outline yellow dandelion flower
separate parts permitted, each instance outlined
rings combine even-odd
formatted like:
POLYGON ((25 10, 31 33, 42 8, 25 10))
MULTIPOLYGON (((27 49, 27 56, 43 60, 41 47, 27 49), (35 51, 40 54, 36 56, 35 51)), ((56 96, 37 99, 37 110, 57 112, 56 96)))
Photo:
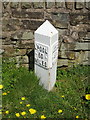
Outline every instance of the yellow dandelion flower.
POLYGON ((66 96, 62 95, 61 97, 64 98, 66 96))
POLYGON ((0 89, 4 88, 3 87, 3 85, 0 85, 0 89))
POLYGON ((22 102, 19 103, 22 104, 22 102))
POLYGON ((87 100, 90 100, 90 94, 86 94, 85 97, 87 100))
POLYGON ((25 100, 25 97, 20 98, 23 100, 25 100))
POLYGON ((45 119, 46 117, 43 115, 41 115, 41 119, 45 119))
POLYGON ((6 92, 9 93, 10 93, 10 91, 6 92))
POLYGON ((1 114, 2 114, 1 110, 0 113, 1 114))
POLYGON ((79 118, 79 116, 76 116, 76 118, 79 118))
POLYGON ((28 107, 30 107, 30 104, 25 105, 28 107))
POLYGON ((60 109, 59 108, 58 113, 62 113, 62 110, 60 109))
POLYGON ((9 113, 8 109, 7 111, 5 111, 6 114, 10 114, 9 113))
POLYGON ((32 114, 35 114, 36 112, 36 110, 31 108, 30 110, 29 108, 29 112, 32 114))
POLYGON ((5 92, 1 95, 7 95, 7 93, 5 92))
POLYGON ((26 112, 24 111, 22 112, 21 113, 22 116, 26 115, 26 112))
POLYGON ((18 113, 14 114, 17 116, 15 117, 20 117, 20 114, 18 113))

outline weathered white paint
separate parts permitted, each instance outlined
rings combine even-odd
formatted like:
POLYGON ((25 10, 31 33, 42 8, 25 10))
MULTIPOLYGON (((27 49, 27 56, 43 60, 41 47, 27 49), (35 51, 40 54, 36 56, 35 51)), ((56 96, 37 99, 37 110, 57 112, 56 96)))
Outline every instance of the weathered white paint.
POLYGON ((49 91, 52 89, 56 81, 56 73, 57 65, 58 49, 58 32, 51 23, 47 20, 35 31, 35 71, 36 75, 40 78, 40 85, 44 85, 42 86, 49 91))

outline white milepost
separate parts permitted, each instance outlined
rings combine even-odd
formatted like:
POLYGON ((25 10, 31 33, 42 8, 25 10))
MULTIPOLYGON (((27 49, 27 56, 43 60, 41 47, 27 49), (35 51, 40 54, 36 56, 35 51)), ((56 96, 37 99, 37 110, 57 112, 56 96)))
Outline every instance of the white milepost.
POLYGON ((56 74, 57 66, 58 50, 58 32, 54 26, 47 20, 35 31, 35 73, 40 79, 40 80, 39 84, 42 85, 43 85, 43 87, 49 91, 53 89, 51 88, 53 88, 56 81, 56 74))

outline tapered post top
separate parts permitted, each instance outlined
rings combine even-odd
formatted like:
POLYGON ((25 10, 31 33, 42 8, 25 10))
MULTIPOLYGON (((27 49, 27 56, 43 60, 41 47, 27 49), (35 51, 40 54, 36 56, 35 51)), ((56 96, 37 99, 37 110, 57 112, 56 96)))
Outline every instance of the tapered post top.
POLYGON ((47 20, 34 32, 38 34, 39 34, 50 37, 58 33, 58 32, 54 26, 47 20))

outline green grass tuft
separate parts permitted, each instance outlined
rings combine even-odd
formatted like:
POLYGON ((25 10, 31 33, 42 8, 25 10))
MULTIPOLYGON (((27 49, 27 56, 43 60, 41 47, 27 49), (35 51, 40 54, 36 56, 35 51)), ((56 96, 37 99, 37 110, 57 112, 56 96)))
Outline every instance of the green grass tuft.
POLYGON ((32 71, 29 71, 25 68, 24 67, 16 68, 15 61, 13 60, 9 61, 7 60, 3 60, 3 64, 2 71, 3 72, 2 76, 3 80, 2 82, 4 87, 3 88, 3 93, 7 93, 7 95, 3 95, 3 109, 2 107, 3 114, 3 118, 16 118, 15 114, 18 113, 20 113, 20 117, 18 118, 40 118, 42 114, 46 116, 46 118, 76 118, 76 116, 79 116, 79 118, 88 119, 90 119, 89 114, 90 105, 90 101, 85 99, 85 95, 88 94, 90 94, 89 80, 90 76, 90 67, 88 66, 79 66, 71 68, 64 69, 60 69, 60 67, 57 71, 57 80, 54 89, 50 92, 49 92, 41 87, 43 86, 39 86, 39 81, 38 79, 32 71), (32 108, 36 110, 37 112, 34 114, 30 114, 29 109, 32 108), (21 111, 22 112, 25 111, 27 115, 23 116, 21 115, 21 111), (26 104, 30 104, 30 107, 26 107, 26 104), (62 110, 62 112, 58 114, 58 110, 62 110), (21 100, 22 97, 25 97, 25 100, 21 100), (4 113, 9 110, 9 114, 4 113), (19 103, 22 102, 22 104, 19 103))

